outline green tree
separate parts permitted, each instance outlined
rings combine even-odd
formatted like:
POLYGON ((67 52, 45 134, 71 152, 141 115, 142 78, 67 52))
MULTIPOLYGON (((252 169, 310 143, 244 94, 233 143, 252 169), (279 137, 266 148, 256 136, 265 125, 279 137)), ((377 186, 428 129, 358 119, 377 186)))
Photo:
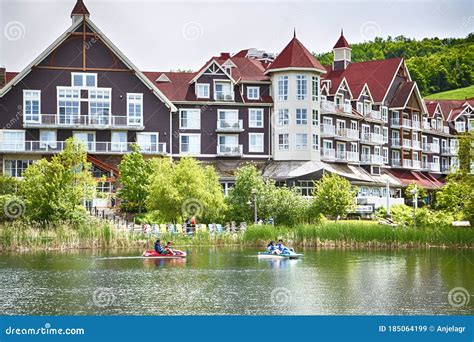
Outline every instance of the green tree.
POLYGON ((138 146, 133 145, 131 153, 125 155, 119 165, 120 176, 119 180, 121 187, 118 192, 119 197, 126 202, 124 208, 132 211, 137 210, 140 214, 144 207, 145 201, 149 193, 150 179, 153 168, 153 162, 150 160, 145 160, 138 146))
POLYGON ((347 215, 350 211, 354 209, 355 205, 356 190, 353 189, 349 181, 335 174, 324 174, 320 180, 316 182, 314 187, 312 208, 316 213, 320 213, 324 215, 329 216, 337 220, 341 217, 347 215))
POLYGON ((215 171, 212 167, 203 167, 200 162, 193 158, 183 158, 174 164, 171 160, 161 160, 155 161, 154 171, 151 178, 150 191, 146 202, 147 208, 158 212, 160 217, 164 220, 174 222, 195 216, 197 220, 210 222, 222 219, 225 209, 225 205, 223 196, 218 177, 215 171))
POLYGON ((2 175, 0 175, 0 195, 5 195, 14 194, 18 191, 20 183, 16 178, 8 176, 2 175))
POLYGON ((73 219, 78 215, 84 213, 84 209, 80 206, 84 200, 92 197, 95 188, 96 182, 91 173, 91 165, 87 161, 87 156, 84 145, 68 138, 64 151, 52 157, 51 161, 43 159, 29 166, 23 174, 24 178, 21 184, 20 192, 26 200, 26 215, 35 220, 48 220, 53 221, 67 219, 73 219))

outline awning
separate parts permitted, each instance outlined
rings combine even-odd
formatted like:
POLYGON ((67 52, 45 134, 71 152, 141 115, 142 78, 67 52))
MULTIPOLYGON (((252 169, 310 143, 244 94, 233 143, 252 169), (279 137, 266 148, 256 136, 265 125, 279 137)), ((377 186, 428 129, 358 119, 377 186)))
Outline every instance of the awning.
POLYGON ((417 171, 407 170, 390 169, 386 171, 390 173, 398 179, 403 186, 408 186, 414 183, 423 188, 430 189, 436 189, 442 186, 443 184, 431 174, 417 171))

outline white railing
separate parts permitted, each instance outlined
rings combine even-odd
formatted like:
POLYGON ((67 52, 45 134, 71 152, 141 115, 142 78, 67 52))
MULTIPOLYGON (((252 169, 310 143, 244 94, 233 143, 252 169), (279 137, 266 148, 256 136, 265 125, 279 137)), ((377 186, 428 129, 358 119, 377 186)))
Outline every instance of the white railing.
POLYGON ((429 122, 423 122, 423 129, 428 130, 432 129, 431 128, 431 126, 429 122))
POLYGON ((217 121, 217 130, 222 131, 239 131, 243 130, 243 120, 232 120, 222 119, 217 121))
POLYGON ((449 165, 441 165, 441 172, 443 172, 447 173, 451 171, 451 166, 449 165))
POLYGON ((392 159, 392 166, 401 166, 401 160, 399 159, 392 159))
POLYGON ((383 156, 372 154, 362 154, 361 157, 361 161, 362 163, 379 164, 383 164, 383 156))
POLYGON ((113 128, 118 127, 128 127, 143 126, 142 119, 133 117, 112 115, 73 115, 43 114, 39 114, 38 120, 25 120, 24 126, 27 128, 30 127, 82 127, 109 127, 113 128))
POLYGON ((338 129, 337 132, 337 136, 344 138, 352 139, 357 140, 359 139, 359 131, 354 129, 344 128, 342 129, 338 129))
POLYGON ((399 138, 392 138, 391 141, 391 147, 395 148, 399 148, 401 147, 401 143, 399 138))
POLYGON ((336 109, 335 103, 331 101, 330 101, 325 100, 321 101, 321 109, 322 113, 334 113, 336 109))
POLYGON ((335 126, 333 125, 323 124, 321 127, 321 134, 324 135, 335 135, 335 126))
POLYGON ((411 166, 415 169, 421 169, 421 161, 417 160, 412 160, 412 165, 414 166, 411 166))
POLYGON ((347 159, 346 151, 336 151, 336 160, 341 161, 346 161, 347 159))
POLYGON ((391 118, 391 125, 392 127, 399 126, 400 126, 400 119, 398 118, 391 118))
POLYGON ((348 151, 347 154, 347 160, 351 162, 358 162, 359 160, 359 154, 358 152, 354 152, 348 151))
POLYGON ((217 154, 223 156, 241 156, 243 153, 243 145, 235 144, 221 144, 217 145, 217 154))
POLYGON ((422 144, 422 151, 428 153, 439 153, 440 149, 440 145, 438 144, 428 143, 424 143, 426 144, 422 144))
MULTIPOLYGON (((144 143, 140 144, 128 142, 99 142, 76 142, 83 144, 88 152, 98 153, 119 154, 131 152, 134 144, 139 146, 142 153, 147 154, 166 154, 166 143, 144 143)), ((0 151, 5 152, 18 152, 41 153, 56 153, 64 150, 66 142, 62 141, 26 141, 12 142, 4 141, 0 143, 0 151)))
POLYGON ((443 132, 446 134, 449 134, 449 127, 448 126, 444 126, 443 128, 443 132))
POLYGON ((335 150, 333 149, 329 149, 323 148, 322 151, 322 158, 333 159, 335 159, 335 150))
POLYGON ((415 129, 420 130, 421 128, 420 122, 418 121, 412 121, 412 128, 415 129))
POLYGON ((344 112, 350 114, 352 113, 352 106, 349 104, 344 104, 342 109, 343 111, 344 112))
POLYGON ((445 155, 456 155, 457 153, 457 147, 453 146, 445 146, 441 148, 441 153, 445 155))
POLYGON ((404 159, 403 162, 403 167, 408 168, 412 168, 413 166, 413 160, 409 159, 404 159))
POLYGON ((439 163, 435 163, 431 162, 430 164, 429 162, 429 170, 435 172, 440 172, 440 165, 439 163))
POLYGON ((412 145, 413 149, 420 150, 421 150, 421 142, 417 140, 412 140, 412 145))
POLYGON ((403 147, 406 148, 411 148, 412 146, 411 142, 412 143, 413 142, 409 139, 403 139, 403 147))
POLYGON ((362 133, 361 136, 361 141, 367 143, 379 144, 383 144, 383 138, 382 134, 370 133, 362 133))
POLYGON ((402 126, 406 128, 411 128, 412 126, 412 121, 408 119, 403 119, 402 122, 402 126))
POLYGON ((367 116, 373 119, 380 120, 382 120, 381 112, 376 110, 369 110, 367 114, 367 116))
POLYGON ((234 96, 233 92, 221 91, 216 91, 214 94, 214 100, 219 101, 234 101, 234 96))

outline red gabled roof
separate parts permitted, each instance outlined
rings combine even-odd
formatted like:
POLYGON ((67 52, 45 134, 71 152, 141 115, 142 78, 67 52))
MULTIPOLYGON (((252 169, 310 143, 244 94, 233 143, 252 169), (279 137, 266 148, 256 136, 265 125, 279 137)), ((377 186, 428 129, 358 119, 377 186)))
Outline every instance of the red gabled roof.
POLYGON ((295 36, 269 66, 267 69, 267 72, 277 69, 292 68, 305 68, 316 69, 322 71, 326 70, 320 63, 306 48, 295 36))
POLYGON ((87 8, 83 2, 82 0, 77 0, 77 1, 71 13, 71 17, 74 15, 88 15, 90 14, 87 8))
POLYGON ((196 73, 192 72, 191 73, 183 72, 143 72, 158 88, 171 101, 196 100, 195 92, 189 91, 190 87, 189 83, 196 73), (170 80, 170 82, 156 82, 157 78, 164 73, 170 80))
POLYGON ((441 109, 442 115, 446 121, 452 121, 456 120, 465 108, 467 103, 474 108, 474 100, 427 100, 424 102, 428 105, 434 105, 439 104, 441 109))
POLYGON ((336 43, 333 48, 350 48, 350 46, 346 39, 345 38, 343 34, 343 32, 341 29, 341 35, 337 42, 336 43))
MULTIPOLYGON (((350 63, 345 70, 332 70, 332 66, 325 66, 328 73, 324 78, 331 80, 331 85, 330 94, 334 94, 335 90, 337 90, 341 81, 345 77, 352 91, 352 87, 362 89, 363 84, 367 83, 374 102, 382 102, 403 59, 398 57, 389 59, 350 63)), ((354 94, 357 92, 353 92, 353 97, 358 97, 359 94, 354 94)))
MULTIPOLYGON (((428 118, 433 118, 434 115, 436 111, 437 106, 438 108, 438 103, 434 102, 425 101, 426 106, 428 113, 428 118)), ((442 113, 442 110, 441 111, 442 113)))
POLYGON ((401 83, 396 91, 394 96, 390 104, 390 107, 395 108, 400 108, 405 107, 405 105, 407 101, 411 95, 415 86, 415 82, 403 82, 405 83, 401 83))

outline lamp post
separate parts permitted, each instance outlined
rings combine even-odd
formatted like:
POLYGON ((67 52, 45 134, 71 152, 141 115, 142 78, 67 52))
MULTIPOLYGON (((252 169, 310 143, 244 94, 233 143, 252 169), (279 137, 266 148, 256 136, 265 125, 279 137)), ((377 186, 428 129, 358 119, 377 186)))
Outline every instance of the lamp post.
POLYGON ((254 224, 257 224, 257 191, 254 187, 251 191, 252 195, 253 195, 254 211, 254 224))

